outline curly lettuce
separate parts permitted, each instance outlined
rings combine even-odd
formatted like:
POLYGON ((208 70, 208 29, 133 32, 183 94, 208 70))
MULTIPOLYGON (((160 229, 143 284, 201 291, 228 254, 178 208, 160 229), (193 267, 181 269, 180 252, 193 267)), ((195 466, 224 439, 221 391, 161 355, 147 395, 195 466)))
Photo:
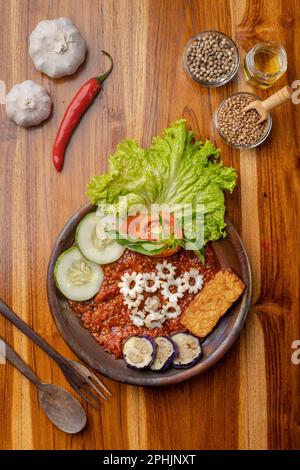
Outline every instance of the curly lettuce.
POLYGON ((225 210, 224 189, 232 192, 236 184, 237 175, 233 168, 224 166, 219 160, 219 150, 208 140, 204 143, 195 139, 194 132, 185 128, 185 119, 180 119, 164 130, 163 135, 154 138, 150 147, 146 149, 141 148, 135 140, 125 140, 118 145, 115 154, 109 157, 109 169, 108 173, 93 177, 87 187, 87 195, 92 203, 99 206, 108 207, 117 214, 122 213, 122 198, 126 196, 127 207, 141 205, 150 208, 151 204, 166 204, 170 207, 190 203, 195 209, 198 204, 202 204, 204 211, 204 243, 210 240, 216 240, 226 235, 224 217, 225 210))

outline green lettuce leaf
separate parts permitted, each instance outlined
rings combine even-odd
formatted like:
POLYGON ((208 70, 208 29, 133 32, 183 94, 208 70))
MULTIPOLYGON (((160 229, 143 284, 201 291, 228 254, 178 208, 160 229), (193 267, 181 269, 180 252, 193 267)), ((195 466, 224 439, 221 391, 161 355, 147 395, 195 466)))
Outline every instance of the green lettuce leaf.
POLYGON ((104 212, 122 214, 125 206, 125 196, 129 208, 143 206, 150 208, 151 204, 168 204, 169 208, 189 203, 194 207, 198 204, 202 204, 204 212, 204 244, 209 240, 216 240, 225 235, 225 226, 224 217, 225 209, 224 190, 232 191, 236 184, 236 173, 234 169, 226 166, 219 162, 219 152, 210 141, 202 142, 195 140, 195 134, 185 128, 185 120, 181 119, 172 124, 169 128, 165 129, 162 137, 155 137, 149 149, 142 149, 135 140, 126 140, 118 145, 115 154, 109 158, 109 169, 108 173, 93 177, 87 186, 87 194, 91 202, 103 208, 104 212))

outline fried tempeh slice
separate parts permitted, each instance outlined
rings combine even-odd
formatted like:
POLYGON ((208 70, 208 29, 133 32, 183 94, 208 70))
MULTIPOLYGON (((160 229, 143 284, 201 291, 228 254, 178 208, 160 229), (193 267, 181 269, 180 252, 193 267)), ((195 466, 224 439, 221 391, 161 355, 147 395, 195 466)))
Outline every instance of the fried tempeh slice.
POLYGON ((231 306, 241 295, 245 288, 244 283, 228 268, 224 268, 216 273, 214 278, 207 282, 202 290, 191 302, 181 317, 180 322, 184 326, 192 333, 198 337, 203 338, 211 332, 219 320, 231 306))

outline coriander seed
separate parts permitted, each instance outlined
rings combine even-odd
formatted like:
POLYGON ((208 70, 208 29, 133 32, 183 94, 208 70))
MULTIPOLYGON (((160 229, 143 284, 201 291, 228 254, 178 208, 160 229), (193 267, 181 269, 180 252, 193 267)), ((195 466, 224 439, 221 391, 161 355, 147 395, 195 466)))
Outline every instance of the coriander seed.
POLYGON ((253 101, 257 99, 254 95, 247 93, 238 93, 224 100, 219 107, 216 114, 216 126, 219 133, 226 143, 234 147, 240 148, 247 147, 254 147, 266 139, 271 129, 272 123, 271 116, 265 121, 259 123, 260 117, 259 113, 255 109, 251 109, 246 112, 242 110, 253 101))

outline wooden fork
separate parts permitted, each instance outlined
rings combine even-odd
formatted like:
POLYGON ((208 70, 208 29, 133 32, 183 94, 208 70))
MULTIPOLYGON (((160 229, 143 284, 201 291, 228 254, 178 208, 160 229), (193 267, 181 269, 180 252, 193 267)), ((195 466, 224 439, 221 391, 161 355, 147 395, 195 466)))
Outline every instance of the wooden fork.
POLYGON ((258 100, 253 101, 248 105, 242 109, 242 112, 245 112, 251 109, 255 109, 261 117, 257 124, 261 123, 268 118, 269 112, 273 109, 282 104, 290 98, 291 100, 292 90, 289 86, 285 86, 277 92, 272 95, 264 101, 258 100))
POLYGON ((49 355, 58 365, 62 371, 66 379, 79 395, 87 402, 96 408, 98 404, 98 399, 96 394, 90 389, 92 389, 104 400, 108 400, 103 391, 110 397, 113 396, 109 390, 99 378, 84 365, 75 361, 66 358, 62 356, 40 336, 26 323, 4 302, 0 298, 0 313, 17 327, 22 332, 49 355))

